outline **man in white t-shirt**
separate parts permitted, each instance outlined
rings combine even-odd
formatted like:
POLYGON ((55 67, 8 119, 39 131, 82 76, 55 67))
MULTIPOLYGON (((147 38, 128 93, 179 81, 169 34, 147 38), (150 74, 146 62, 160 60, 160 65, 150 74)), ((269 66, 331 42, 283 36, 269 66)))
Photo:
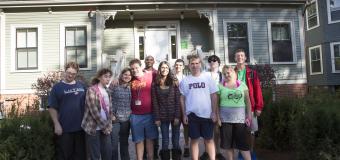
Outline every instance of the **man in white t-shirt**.
POLYGON ((199 154, 199 138, 203 137, 205 145, 205 149, 208 153, 211 160, 215 160, 215 147, 213 139, 213 134, 214 124, 216 121, 217 99, 216 93, 218 90, 214 80, 209 75, 201 73, 201 59, 196 55, 192 55, 189 60, 189 66, 191 74, 183 79, 180 83, 181 100, 181 104, 183 116, 183 123, 188 124, 189 128, 189 136, 191 139, 191 155, 193 160, 198 160, 199 154))

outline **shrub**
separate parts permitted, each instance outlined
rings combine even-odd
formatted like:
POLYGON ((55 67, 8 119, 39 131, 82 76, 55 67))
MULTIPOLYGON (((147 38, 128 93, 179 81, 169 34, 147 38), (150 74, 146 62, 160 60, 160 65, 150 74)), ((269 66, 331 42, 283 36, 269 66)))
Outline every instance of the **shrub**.
POLYGON ((283 99, 279 101, 266 103, 266 106, 260 118, 263 124, 260 130, 259 144, 262 147, 275 150, 291 150, 295 151, 297 155, 297 159, 306 160, 339 160, 340 154, 340 107, 340 100, 334 95, 324 92, 320 92, 317 94, 312 94, 300 99, 283 99))
POLYGON ((36 114, 29 114, 22 116, 13 117, 4 119, 0 122, 0 158, 5 160, 9 159, 32 160, 50 160, 54 159, 55 154, 54 153, 53 132, 52 123, 49 116, 47 112, 44 112, 36 114))
POLYGON ((308 107, 304 113, 300 115, 295 125, 296 137, 296 149, 298 158, 302 160, 313 160, 311 159, 320 160, 340 160, 340 107, 340 100, 332 95, 320 94, 322 95, 308 97, 306 101, 308 107))

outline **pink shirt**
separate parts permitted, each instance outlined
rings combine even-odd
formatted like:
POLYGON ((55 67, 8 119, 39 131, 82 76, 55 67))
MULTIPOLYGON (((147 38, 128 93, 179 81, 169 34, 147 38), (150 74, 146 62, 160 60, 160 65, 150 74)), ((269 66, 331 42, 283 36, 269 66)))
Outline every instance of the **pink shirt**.
POLYGON ((131 94, 132 92, 131 106, 132 114, 148 114, 152 113, 152 109, 151 92, 151 88, 152 84, 153 76, 152 72, 144 72, 144 75, 141 77, 136 77, 132 80, 131 85, 131 94), (141 101, 141 105, 136 105, 137 101, 141 101))

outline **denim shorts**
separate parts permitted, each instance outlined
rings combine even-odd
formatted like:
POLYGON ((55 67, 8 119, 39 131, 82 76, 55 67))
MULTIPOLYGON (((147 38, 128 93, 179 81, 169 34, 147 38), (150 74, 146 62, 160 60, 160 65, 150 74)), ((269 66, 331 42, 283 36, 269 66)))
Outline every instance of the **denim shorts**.
POLYGON ((213 123, 212 119, 205 118, 199 117, 195 114, 194 113, 190 113, 188 116, 189 136, 192 139, 197 139, 201 137, 206 140, 209 140, 213 138, 214 123, 213 123))
POLYGON ((155 123, 154 124, 154 119, 152 114, 145 114, 141 115, 131 114, 130 119, 131 129, 132 137, 132 141, 136 143, 143 141, 146 139, 157 139, 158 137, 158 129, 155 123))

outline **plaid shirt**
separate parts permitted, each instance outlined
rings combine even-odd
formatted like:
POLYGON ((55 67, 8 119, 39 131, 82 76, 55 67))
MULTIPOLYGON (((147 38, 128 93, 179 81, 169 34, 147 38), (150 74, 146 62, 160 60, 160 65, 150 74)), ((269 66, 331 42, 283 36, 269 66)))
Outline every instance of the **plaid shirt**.
MULTIPOLYGON (((109 113, 107 120, 104 120, 101 116, 101 110, 102 108, 100 104, 100 99, 97 93, 96 94, 96 90, 93 85, 92 87, 91 87, 87 90, 85 102, 85 111, 83 120, 81 125, 84 130, 87 134, 94 135, 98 126, 102 131, 112 131, 112 112, 111 108, 112 108, 111 98, 110 96, 110 101, 108 109, 109 113)), ((106 92, 107 90, 109 97, 110 95, 107 89, 106 92)))

